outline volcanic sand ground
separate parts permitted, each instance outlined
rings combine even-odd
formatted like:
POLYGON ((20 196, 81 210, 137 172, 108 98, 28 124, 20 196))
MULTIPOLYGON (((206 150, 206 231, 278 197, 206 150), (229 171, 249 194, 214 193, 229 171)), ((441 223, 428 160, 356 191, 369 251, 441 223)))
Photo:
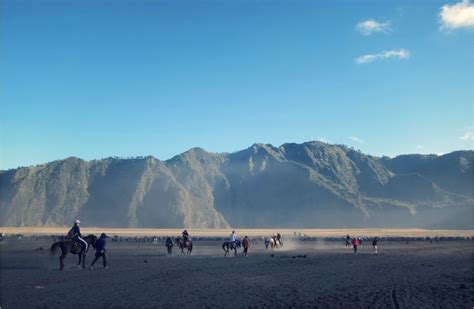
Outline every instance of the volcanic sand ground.
MULTIPOLYGON (((371 243, 365 242, 356 256, 340 242, 286 240, 284 250, 265 252, 262 242, 254 245, 248 257, 224 257, 220 241, 196 241, 192 256, 180 256, 175 249, 173 257, 166 256, 163 243, 108 242, 109 269, 102 269, 99 261, 94 270, 84 270, 75 266, 77 256, 68 255, 64 272, 58 271, 58 255, 51 259, 48 249, 52 242, 47 239, 34 240, 30 237, 19 240, 8 238, 1 244, 1 293, 0 308, 67 308, 71 307, 120 308, 175 307, 297 307, 346 308, 474 308, 474 244, 472 240, 435 242, 423 241, 380 241, 378 256, 373 255, 371 243), (41 247, 45 250, 34 250, 41 247)), ((92 255, 90 251, 86 263, 91 263, 92 255)))

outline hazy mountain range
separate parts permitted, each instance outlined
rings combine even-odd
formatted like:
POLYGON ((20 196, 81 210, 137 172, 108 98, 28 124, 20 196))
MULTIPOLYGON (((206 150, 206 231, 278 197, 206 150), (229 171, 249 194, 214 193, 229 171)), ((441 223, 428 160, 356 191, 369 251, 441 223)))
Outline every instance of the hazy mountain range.
POLYGON ((474 151, 457 151, 442 156, 430 155, 404 155, 393 158, 370 156, 342 145, 333 145, 320 142, 309 142, 301 144, 288 143, 277 147, 266 144, 255 144, 244 150, 232 153, 211 153, 197 147, 163 162, 153 157, 126 159, 116 158, 88 161, 73 157, 36 166, 0 171, 0 226, 57 226, 71 225, 74 219, 80 218, 84 226, 170 228, 175 227, 204 228, 251 227, 339 228, 348 227, 412 227, 435 228, 474 228, 474 151))

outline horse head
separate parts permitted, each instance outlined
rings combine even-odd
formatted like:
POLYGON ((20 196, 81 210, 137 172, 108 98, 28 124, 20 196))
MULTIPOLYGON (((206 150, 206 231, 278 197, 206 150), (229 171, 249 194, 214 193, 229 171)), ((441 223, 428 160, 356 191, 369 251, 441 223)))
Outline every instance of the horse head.
POLYGON ((95 245, 97 241, 97 237, 95 235, 91 234, 84 237, 84 240, 95 249, 96 248, 95 245))

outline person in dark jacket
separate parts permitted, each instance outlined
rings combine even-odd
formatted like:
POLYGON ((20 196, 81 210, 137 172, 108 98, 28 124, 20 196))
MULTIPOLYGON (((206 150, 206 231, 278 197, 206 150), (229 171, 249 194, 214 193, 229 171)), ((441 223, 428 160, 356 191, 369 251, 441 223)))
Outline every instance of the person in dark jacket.
POLYGON ((96 250, 95 257, 91 264, 89 269, 93 269, 93 266, 97 260, 101 257, 103 258, 103 267, 108 269, 107 265, 106 250, 106 240, 108 236, 104 233, 102 233, 100 237, 96 242, 95 247, 96 245, 96 250))
POLYGON ((168 255, 171 255, 172 254, 173 242, 172 238, 169 235, 166 240, 165 245, 167 247, 168 255))
POLYGON ((77 242, 81 245, 81 253, 87 252, 88 245, 87 243, 82 237, 79 226, 81 222, 77 219, 76 219, 72 228, 69 230, 68 235, 70 238, 77 242))
POLYGON ((248 254, 248 249, 250 248, 250 244, 249 240, 247 236, 245 236, 242 242, 242 247, 243 245, 244 250, 242 254, 245 256, 249 255, 248 254))
POLYGON ((183 241, 185 245, 189 239, 189 234, 187 230, 185 229, 182 233, 183 241))
POLYGON ((375 237, 373 240, 372 244, 374 248, 374 254, 376 255, 378 254, 377 250, 378 246, 378 237, 375 237))

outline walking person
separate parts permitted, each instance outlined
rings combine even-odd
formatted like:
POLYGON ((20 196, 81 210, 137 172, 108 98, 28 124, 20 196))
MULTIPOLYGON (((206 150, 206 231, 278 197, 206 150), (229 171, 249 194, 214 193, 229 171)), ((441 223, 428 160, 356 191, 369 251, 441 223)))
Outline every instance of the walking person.
POLYGON ((171 255, 172 254, 173 242, 172 238, 169 235, 166 240, 165 245, 167 248, 168 255, 171 255))
POLYGON ((250 247, 250 242, 247 236, 245 236, 242 242, 242 247, 243 245, 244 250, 242 254, 244 255, 242 256, 247 256, 248 254, 248 250, 250 247))
POLYGON ((108 269, 107 265, 106 250, 105 245, 106 247, 106 240, 108 236, 104 233, 103 232, 98 240, 97 240, 95 245, 96 249, 95 257, 91 264, 89 268, 91 271, 94 267, 93 266, 97 260, 101 257, 102 257, 103 261, 103 267, 108 269))
POLYGON ((375 237, 373 240, 372 244, 374 248, 374 254, 377 255, 378 253, 377 249, 378 247, 378 237, 375 237))
POLYGON ((357 249, 360 244, 360 242, 358 238, 354 237, 352 240, 352 242, 354 253, 355 254, 357 253, 357 249))

